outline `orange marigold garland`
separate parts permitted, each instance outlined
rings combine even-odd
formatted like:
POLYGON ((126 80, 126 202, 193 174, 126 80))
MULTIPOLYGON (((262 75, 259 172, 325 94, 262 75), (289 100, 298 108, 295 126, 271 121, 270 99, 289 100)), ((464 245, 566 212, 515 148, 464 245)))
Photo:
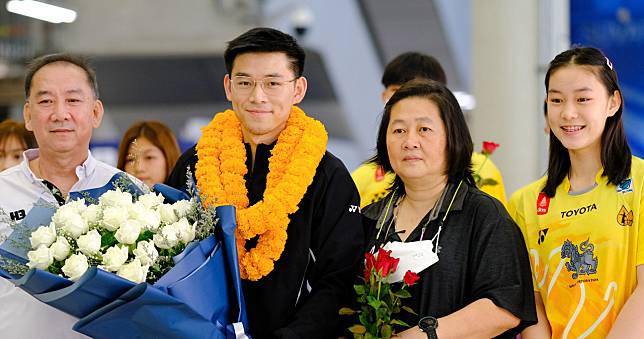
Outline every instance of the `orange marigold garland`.
POLYGON ((244 177, 247 172, 246 163, 246 153, 240 123, 232 109, 216 114, 208 126, 203 129, 203 134, 196 147, 198 156, 195 172, 198 187, 206 205, 234 205, 237 210, 237 241, 241 278, 251 280, 258 280, 273 271, 274 263, 282 255, 287 237, 286 230, 290 222, 289 215, 297 211, 298 205, 312 181, 319 163, 325 153, 328 136, 324 127, 319 121, 309 117, 300 109, 294 105, 285 128, 280 134, 269 158, 269 170, 263 199, 249 207, 244 177), (257 245, 248 252, 245 248, 245 241, 259 235, 257 245))

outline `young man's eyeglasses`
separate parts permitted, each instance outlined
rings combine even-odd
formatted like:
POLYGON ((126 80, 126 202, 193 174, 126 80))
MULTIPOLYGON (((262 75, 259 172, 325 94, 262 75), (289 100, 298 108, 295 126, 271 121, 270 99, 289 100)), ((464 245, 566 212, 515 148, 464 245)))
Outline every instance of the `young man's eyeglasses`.
POLYGON ((267 95, 273 95, 282 93, 288 83, 293 82, 297 80, 297 78, 290 80, 281 80, 278 78, 273 78, 269 77, 261 79, 254 79, 250 77, 242 76, 233 76, 231 81, 232 87, 237 93, 242 94, 250 94, 254 89, 257 83, 267 95))

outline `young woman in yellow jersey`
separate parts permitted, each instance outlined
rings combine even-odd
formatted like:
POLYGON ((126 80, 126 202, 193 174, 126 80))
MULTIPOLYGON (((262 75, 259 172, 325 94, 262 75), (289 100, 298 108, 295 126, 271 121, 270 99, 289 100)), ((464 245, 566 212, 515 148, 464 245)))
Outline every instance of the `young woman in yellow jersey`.
POLYGON ((522 229, 530 254, 539 322, 523 331, 523 338, 642 338, 644 332, 644 227, 640 221, 644 191, 644 161, 632 155, 625 137, 622 120, 623 100, 616 73, 610 60, 595 48, 576 48, 561 53, 552 60, 545 78, 548 123, 550 130, 550 149, 547 175, 515 193, 510 200, 510 212, 522 229))

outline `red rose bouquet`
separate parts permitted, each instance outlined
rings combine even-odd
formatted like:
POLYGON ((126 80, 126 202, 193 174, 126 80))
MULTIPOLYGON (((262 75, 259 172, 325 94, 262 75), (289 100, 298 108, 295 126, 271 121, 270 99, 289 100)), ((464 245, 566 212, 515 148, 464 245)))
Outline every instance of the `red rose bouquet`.
POLYGON ((407 286, 413 285, 418 281, 419 277, 415 272, 407 271, 404 277, 402 286, 398 290, 394 290, 394 286, 389 281, 389 276, 396 271, 400 259, 390 256, 391 252, 379 248, 377 255, 369 252, 365 254, 365 266, 363 274, 364 284, 354 285, 360 310, 345 308, 340 309, 340 315, 358 315, 359 324, 352 325, 349 329, 355 338, 390 338, 395 334, 394 325, 410 327, 404 322, 393 317, 402 310, 416 314, 411 308, 402 305, 402 299, 410 298, 411 294, 406 290, 407 286))

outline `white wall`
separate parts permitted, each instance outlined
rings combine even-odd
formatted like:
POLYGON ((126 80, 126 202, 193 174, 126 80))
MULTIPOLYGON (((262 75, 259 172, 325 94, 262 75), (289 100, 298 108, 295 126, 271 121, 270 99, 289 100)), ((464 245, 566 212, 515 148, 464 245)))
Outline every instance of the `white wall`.
POLYGON ((541 101, 536 95, 539 82, 538 63, 538 0, 515 1, 511 0, 472 1, 473 36, 473 92, 477 100, 477 107, 471 114, 471 128, 476 150, 480 149, 482 140, 494 141, 501 145, 492 158, 502 172, 508 198, 513 191, 524 185, 535 180, 540 176, 539 165, 540 134, 543 119, 540 110, 541 101))

